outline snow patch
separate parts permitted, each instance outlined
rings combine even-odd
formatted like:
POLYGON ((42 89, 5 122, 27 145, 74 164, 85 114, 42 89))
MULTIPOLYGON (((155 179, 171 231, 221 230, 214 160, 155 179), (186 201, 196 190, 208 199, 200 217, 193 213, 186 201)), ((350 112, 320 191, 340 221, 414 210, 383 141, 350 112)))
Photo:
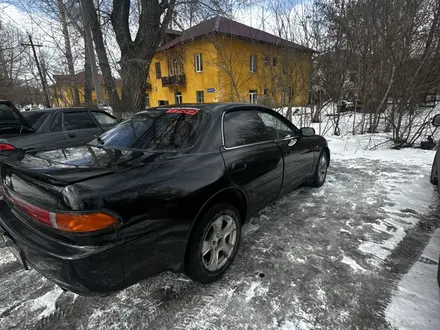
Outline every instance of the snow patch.
MULTIPOLYGON (((385 312, 386 317, 393 327, 400 329, 416 330, 433 329, 437 329, 440 322, 440 293, 437 281, 437 274, 438 264, 429 264, 418 261, 402 279, 399 284, 398 289, 394 291, 391 302, 388 306, 385 312)), ((433 261, 437 262, 440 251, 440 229, 437 228, 423 254, 424 255, 431 255, 431 251, 437 251, 433 257, 433 261)))
POLYGON ((366 269, 362 267, 353 259, 344 255, 342 260, 340 261, 343 263, 348 265, 352 268, 354 272, 365 272, 366 270, 366 269))
POLYGON ((300 311, 296 312, 294 317, 289 320, 288 320, 281 325, 280 329, 283 330, 311 330, 316 328, 313 321, 313 316, 304 312, 303 310, 298 310, 300 311))
POLYGON ((34 300, 33 303, 32 310, 37 310, 43 308, 44 308, 43 312, 37 317, 40 319, 46 317, 47 317, 55 312, 56 308, 56 302, 63 292, 62 288, 57 288, 48 292, 44 295, 34 300))
MULTIPOLYGON (((5 264, 11 263, 12 262, 17 261, 17 260, 13 254, 7 249, 9 248, 3 248, 1 249, 0 250, 0 265, 5 264)), ((1 239, 0 242, 2 242, 1 239)))
POLYGON ((247 302, 249 302, 256 296, 261 296, 265 295, 268 291, 269 290, 268 287, 263 287, 261 282, 252 282, 249 289, 245 294, 245 299, 243 299, 247 302))

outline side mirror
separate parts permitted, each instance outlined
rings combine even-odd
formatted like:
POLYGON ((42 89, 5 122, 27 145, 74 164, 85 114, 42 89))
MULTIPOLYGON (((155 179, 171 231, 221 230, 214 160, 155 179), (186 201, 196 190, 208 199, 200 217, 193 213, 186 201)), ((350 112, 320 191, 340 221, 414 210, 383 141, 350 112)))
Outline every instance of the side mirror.
MULTIPOLYGON (((314 136, 315 135, 315 131, 314 128, 310 127, 304 127, 300 129, 301 136, 308 137, 314 136)), ((440 123, 440 120, 439 121, 440 123)))
POLYGON ((432 125, 435 126, 440 126, 440 114, 437 114, 437 116, 436 114, 432 120, 432 125))

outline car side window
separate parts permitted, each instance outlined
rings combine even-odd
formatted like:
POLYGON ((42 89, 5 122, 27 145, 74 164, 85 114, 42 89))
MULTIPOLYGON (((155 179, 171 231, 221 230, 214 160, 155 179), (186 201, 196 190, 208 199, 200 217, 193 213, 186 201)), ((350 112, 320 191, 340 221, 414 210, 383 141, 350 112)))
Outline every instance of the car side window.
POLYGON ((275 116, 265 112, 258 111, 257 113, 267 128, 271 136, 274 140, 278 140, 283 139, 290 137, 295 137, 300 135, 298 129, 295 130, 290 127, 279 118, 275 116))
POLYGON ((61 119, 62 115, 61 112, 57 112, 59 113, 56 113, 49 127, 49 130, 52 132, 57 132, 61 130, 61 124, 62 120, 61 119))
POLYGON ((249 110, 243 110, 239 111, 234 111, 228 112, 224 115, 223 124, 223 130, 225 147, 234 147, 247 145, 260 142, 268 141, 272 140, 259 116, 257 115, 255 111, 249 110))
POLYGON ((119 121, 115 118, 103 112, 97 111, 92 111, 92 113, 93 115, 100 125, 106 126, 111 125, 116 125, 118 122, 119 121))
POLYGON ((75 130, 95 128, 97 127, 97 125, 89 113, 85 111, 81 111, 83 112, 65 112, 64 115, 64 126, 66 130, 75 130))

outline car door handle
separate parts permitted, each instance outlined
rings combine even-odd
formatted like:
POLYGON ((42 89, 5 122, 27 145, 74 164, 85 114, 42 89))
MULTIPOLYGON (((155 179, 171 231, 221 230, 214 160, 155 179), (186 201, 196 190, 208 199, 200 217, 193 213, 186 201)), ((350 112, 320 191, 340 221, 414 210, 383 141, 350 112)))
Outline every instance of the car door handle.
POLYGON ((288 146, 291 147, 295 145, 298 141, 298 140, 297 138, 293 138, 288 142, 288 146))
POLYGON ((74 133, 69 133, 68 136, 72 138, 76 137, 76 134, 74 133))
POLYGON ((292 149, 290 148, 286 148, 285 150, 285 154, 288 155, 292 154, 292 149))
POLYGON ((232 168, 233 172, 238 172, 246 169, 247 168, 247 164, 246 163, 238 162, 237 162, 232 164, 232 168))

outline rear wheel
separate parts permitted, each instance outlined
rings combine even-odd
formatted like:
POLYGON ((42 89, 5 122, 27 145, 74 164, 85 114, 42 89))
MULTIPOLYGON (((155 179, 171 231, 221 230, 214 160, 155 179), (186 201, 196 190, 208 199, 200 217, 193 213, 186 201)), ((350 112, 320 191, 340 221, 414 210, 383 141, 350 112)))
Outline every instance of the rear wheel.
POLYGON ((439 259, 438 270, 437 277, 438 283, 440 287, 440 257, 439 259))
POLYGON ((195 281, 203 283, 210 283, 215 281, 221 277, 229 267, 233 260, 237 252, 239 246, 241 231, 241 223, 238 210, 229 203, 220 203, 213 206, 202 218, 194 229, 191 239, 189 248, 186 268, 186 272, 189 277, 195 281))
POLYGON ((430 182, 434 185, 438 185, 438 172, 437 167, 435 162, 433 162, 430 178, 430 182))

